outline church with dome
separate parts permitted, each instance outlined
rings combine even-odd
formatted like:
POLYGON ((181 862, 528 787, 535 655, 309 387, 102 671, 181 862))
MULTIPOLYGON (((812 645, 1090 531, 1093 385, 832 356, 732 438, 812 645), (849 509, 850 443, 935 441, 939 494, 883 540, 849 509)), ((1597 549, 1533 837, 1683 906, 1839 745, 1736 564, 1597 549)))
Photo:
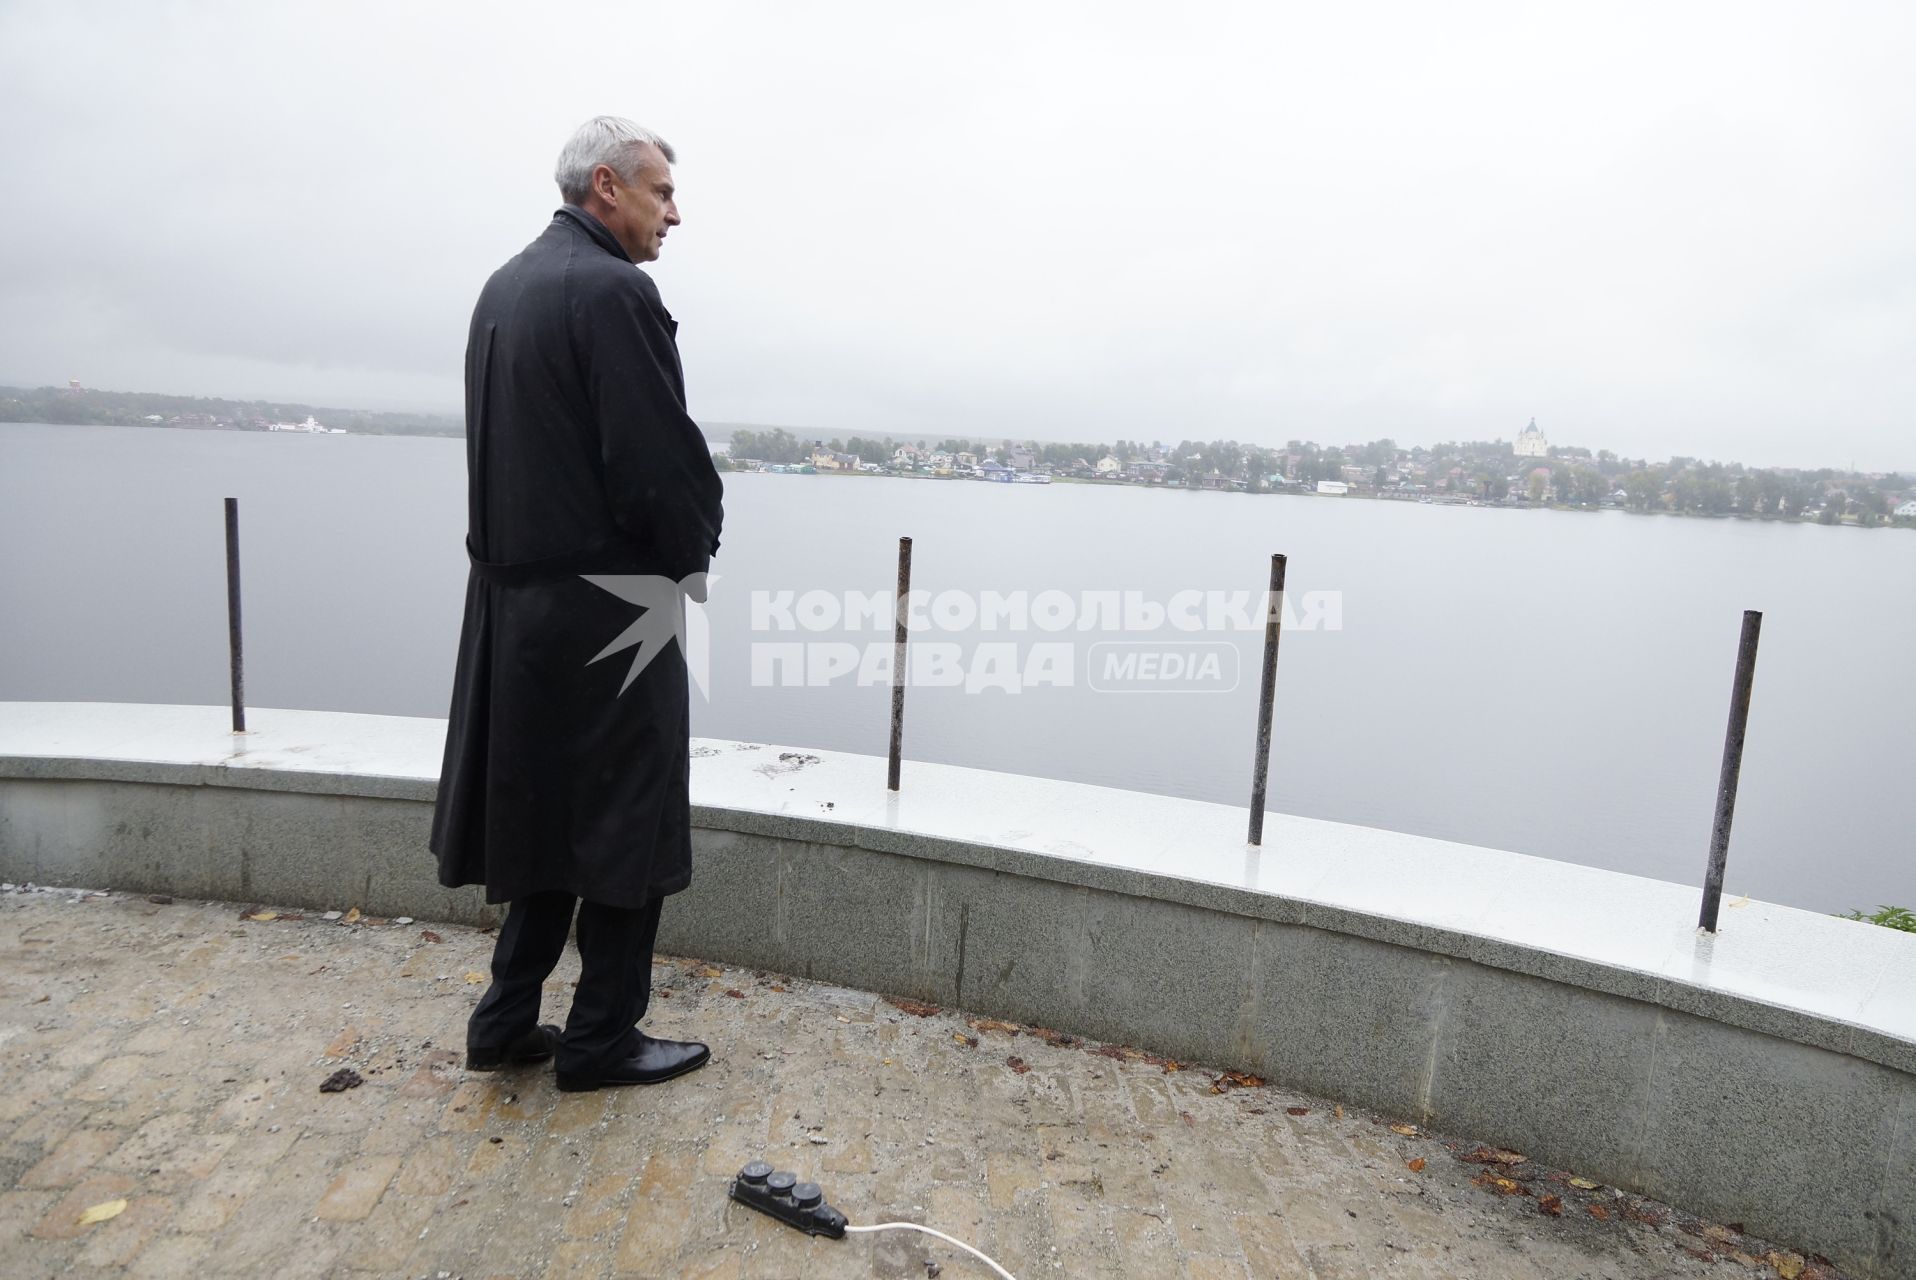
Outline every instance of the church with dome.
POLYGON ((1518 435, 1514 444, 1514 451, 1517 457, 1535 457, 1540 458, 1548 456, 1548 446, 1546 438, 1532 417, 1527 427, 1518 435))

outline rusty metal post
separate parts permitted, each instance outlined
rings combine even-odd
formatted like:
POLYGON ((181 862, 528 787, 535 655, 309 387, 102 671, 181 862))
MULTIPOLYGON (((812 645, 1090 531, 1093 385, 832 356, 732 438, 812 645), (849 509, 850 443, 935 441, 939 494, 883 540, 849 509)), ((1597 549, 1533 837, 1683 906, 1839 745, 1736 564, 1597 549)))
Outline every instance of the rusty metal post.
POLYGON ((894 657, 892 675, 891 725, 888 765, 888 791, 899 791, 900 779, 905 688, 912 539, 902 536, 899 540, 897 582, 894 612, 894 657))
POLYGON ((230 689, 233 733, 245 732, 245 723, 238 517, 237 499, 229 497, 224 500, 226 552, 227 596, 229 631, 230 689))
POLYGON ((1760 611, 1746 610, 1743 616, 1710 848, 1698 926, 1711 934, 1716 931, 1747 722, 1762 616, 1760 611))
POLYGON ((1248 843, 1254 846, 1261 846, 1266 800, 1274 699, 1274 690, 1287 559, 1284 554, 1272 554, 1260 694, 1248 843))

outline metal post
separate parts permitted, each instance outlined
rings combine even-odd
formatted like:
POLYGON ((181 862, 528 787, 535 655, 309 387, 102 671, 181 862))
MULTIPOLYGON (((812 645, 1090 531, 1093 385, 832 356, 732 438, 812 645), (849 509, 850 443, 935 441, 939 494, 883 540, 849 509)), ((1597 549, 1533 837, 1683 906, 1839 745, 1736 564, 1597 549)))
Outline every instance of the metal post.
POLYGON ((1253 785, 1248 840, 1252 846, 1261 846, 1266 799, 1273 712, 1275 679, 1287 558, 1281 554, 1272 554, 1271 564, 1254 765, 1253 785))
POLYGON ((224 500, 225 522, 228 620, 229 624, 230 683, 233 733, 245 732, 245 724, 238 518, 237 499, 229 497, 224 500))
POLYGON ((899 541, 897 582, 894 613, 894 658, 892 676, 891 726, 888 767, 888 791, 899 791, 900 779, 907 651, 910 580, 912 541, 911 537, 901 537, 899 541))
POLYGON ((1709 854, 1698 927, 1708 932, 1716 931, 1750 700, 1762 617, 1760 611, 1744 611, 1709 854))

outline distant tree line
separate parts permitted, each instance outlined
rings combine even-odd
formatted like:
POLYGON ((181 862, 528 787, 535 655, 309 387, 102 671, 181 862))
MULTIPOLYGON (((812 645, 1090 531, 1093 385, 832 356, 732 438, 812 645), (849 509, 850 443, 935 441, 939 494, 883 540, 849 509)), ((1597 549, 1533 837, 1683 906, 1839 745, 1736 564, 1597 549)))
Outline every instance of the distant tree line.
POLYGON ((388 412, 378 413, 293 403, 50 387, 32 388, 0 387, 0 421, 82 425, 119 425, 130 426, 183 425, 245 429, 256 422, 300 422, 309 415, 325 425, 361 434, 463 435, 463 419, 453 415, 388 412), (162 423, 147 420, 157 414, 162 423))

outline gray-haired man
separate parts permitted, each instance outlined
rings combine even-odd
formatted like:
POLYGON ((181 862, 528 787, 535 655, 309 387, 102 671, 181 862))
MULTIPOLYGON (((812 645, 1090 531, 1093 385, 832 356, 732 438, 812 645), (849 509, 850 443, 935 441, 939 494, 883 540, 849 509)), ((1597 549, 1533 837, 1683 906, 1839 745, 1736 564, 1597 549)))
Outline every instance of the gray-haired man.
POLYGON ((556 177, 565 203, 543 233, 488 280, 472 316, 466 362, 470 576, 432 842, 443 885, 485 884, 488 902, 512 904, 496 941, 491 984, 468 1023, 468 1067, 483 1070, 556 1058, 560 1089, 656 1083, 703 1065, 705 1045, 654 1039, 636 1030, 649 1002, 651 954, 663 898, 690 883, 689 704, 683 651, 668 643, 639 668, 594 659, 636 620, 634 607, 581 575, 637 575, 679 583, 705 572, 719 542, 722 487, 700 430, 687 414, 673 321, 639 263, 653 261, 678 221, 669 144, 626 119, 599 116, 581 127, 561 152, 556 177), (576 904, 581 973, 564 1030, 538 1022, 542 985, 562 955, 576 904))

